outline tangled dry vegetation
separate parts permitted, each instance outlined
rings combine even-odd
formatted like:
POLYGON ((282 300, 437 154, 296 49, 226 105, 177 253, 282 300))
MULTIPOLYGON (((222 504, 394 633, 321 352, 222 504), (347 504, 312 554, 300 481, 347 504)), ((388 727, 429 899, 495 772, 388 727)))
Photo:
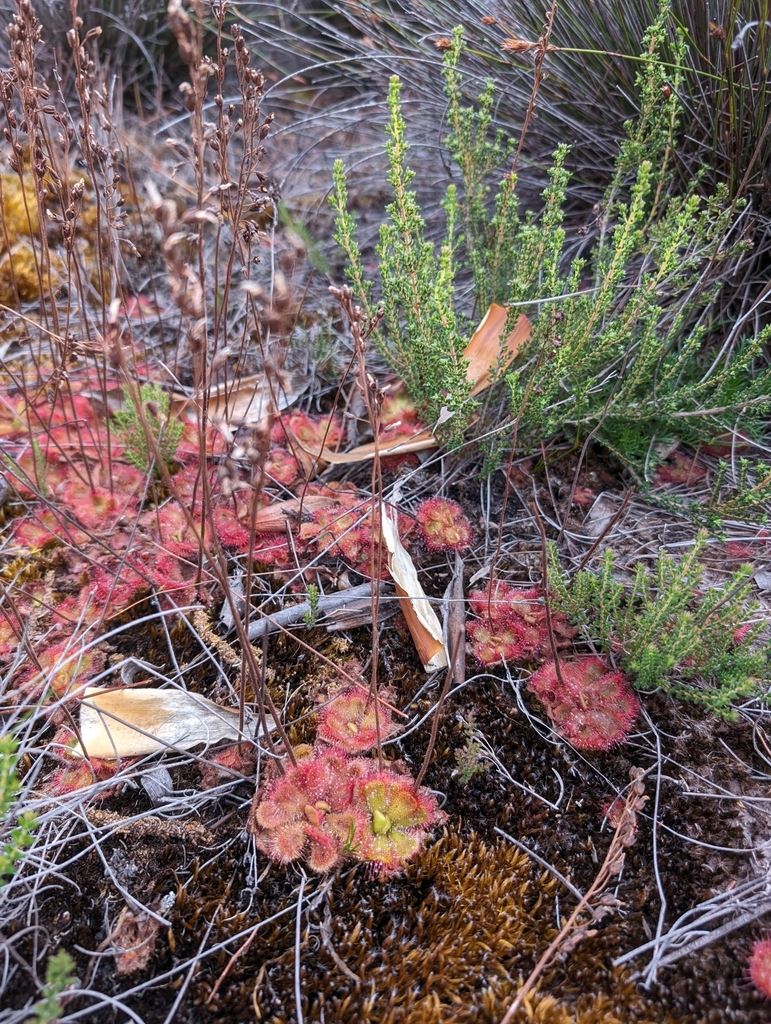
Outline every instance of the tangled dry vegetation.
POLYGON ((767 23, 737 10, 715 29, 761 40, 726 86, 744 98, 734 150, 725 135, 710 172, 689 181, 683 171, 698 133, 686 120, 702 68, 670 2, 654 3, 623 52, 635 63, 630 116, 602 153, 606 181, 587 226, 581 146, 552 138, 559 101, 548 63, 567 76, 569 48, 557 4, 546 5, 539 37, 508 25, 501 53, 530 84, 516 108, 476 66, 500 20, 488 13, 437 24, 431 88, 443 111, 442 163, 411 147, 416 80, 383 82, 384 133, 363 174, 354 156, 370 130, 342 117, 369 53, 389 67, 394 29, 376 2, 284 22, 285 46, 249 4, 174 0, 121 50, 93 11, 81 20, 75 0, 40 21, 32 0, 14 0, 0 85, 2 140, 0 267, 0 712, 0 931, 4 949, 0 1021, 210 1021, 559 1024, 761 1024, 771 1005, 768 646, 771 575, 768 320, 756 251, 767 243, 761 179, 746 139, 758 111, 740 90, 758 77, 767 23), (162 40, 175 51, 149 80, 115 63, 162 40), (300 63, 321 23, 321 56, 348 46, 349 70, 333 79, 335 61, 300 63), (262 32, 261 69, 249 39, 262 32))

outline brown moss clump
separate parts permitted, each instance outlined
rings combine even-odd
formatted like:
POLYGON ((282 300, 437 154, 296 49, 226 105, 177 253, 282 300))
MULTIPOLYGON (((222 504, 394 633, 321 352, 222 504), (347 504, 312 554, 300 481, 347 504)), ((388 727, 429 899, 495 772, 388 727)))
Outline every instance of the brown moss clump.
MULTIPOLYGON (((338 1024, 428 1024, 498 1022, 556 930, 556 884, 549 874, 536 874, 529 859, 508 842, 485 843, 477 836, 446 835, 421 856, 405 875, 387 887, 373 882, 362 870, 348 875, 330 895, 330 908, 306 933, 301 960, 306 1020, 333 1020, 338 1024)), ((606 959, 589 940, 546 974, 541 986, 527 1001, 519 1019, 537 1024, 622 1024, 665 1023, 658 1007, 653 1007, 624 975, 609 968, 606 959)), ((293 1020, 293 987, 294 949, 292 944, 273 961, 256 998, 263 1021, 280 1024, 293 1020)))

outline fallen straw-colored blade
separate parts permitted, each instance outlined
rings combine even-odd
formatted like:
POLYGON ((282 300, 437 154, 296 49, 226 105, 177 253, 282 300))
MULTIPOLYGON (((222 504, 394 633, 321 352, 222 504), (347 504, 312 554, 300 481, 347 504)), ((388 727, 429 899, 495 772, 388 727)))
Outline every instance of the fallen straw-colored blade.
POLYGON ((141 756, 176 749, 187 749, 226 740, 235 741, 246 737, 239 729, 239 711, 221 707, 199 695, 176 689, 136 688, 110 689, 90 686, 85 691, 80 707, 80 744, 74 749, 77 755, 107 759, 141 756))
POLYGON ((396 510, 391 511, 385 504, 381 504, 381 532, 388 555, 388 567, 395 584, 397 596, 401 598, 401 607, 425 671, 430 672, 446 667, 448 660, 443 638, 442 626, 419 581, 416 568, 409 554, 399 539, 396 510))
MULTIPOLYGON (((491 386, 494 371, 497 375, 509 366, 531 336, 531 324, 526 316, 520 315, 513 329, 501 345, 501 337, 506 325, 508 313, 505 307, 493 303, 473 334, 464 352, 468 361, 467 376, 472 386, 471 394, 475 396, 491 386)), ((320 463, 326 465, 345 465, 368 461, 374 458, 376 454, 383 457, 396 454, 407 454, 431 449, 438 446, 438 441, 430 431, 425 430, 403 437, 390 439, 387 443, 371 441, 345 452, 336 452, 324 447, 320 452, 308 452, 320 463)))
POLYGON ((406 621, 417 652, 425 671, 429 673, 447 667, 448 661, 445 647, 442 641, 435 636, 433 630, 426 628, 425 619, 420 613, 422 603, 428 606, 429 610, 433 612, 426 599, 417 599, 396 585, 395 590, 396 595, 400 600, 400 608, 406 621))
POLYGON ((402 455, 430 449, 436 447, 438 442, 432 433, 427 430, 391 439, 387 442, 369 442, 343 453, 335 452, 326 448, 316 455, 319 461, 325 464, 340 465, 352 464, 372 460, 376 454, 382 457, 393 455, 402 455))
MULTIPOLYGON (((307 518, 316 509, 330 506, 334 502, 328 496, 318 495, 307 495, 303 498, 299 497, 274 502, 256 511, 254 522, 255 532, 283 532, 286 527, 287 521, 302 513, 303 517, 307 518)), ((250 526, 251 521, 247 518, 243 523, 250 526)))
MULTIPOLYGON (((254 426, 263 422, 271 408, 284 409, 293 403, 303 389, 291 379, 283 389, 272 386, 263 373, 240 378, 237 383, 215 386, 208 389, 205 406, 209 423, 226 423, 234 427, 254 426)), ((190 415, 198 405, 203 409, 204 403, 199 395, 185 395, 174 391, 171 396, 171 409, 177 416, 190 415)))
POLYGON ((207 411, 209 420, 213 422, 223 421, 235 426, 259 424, 266 416, 273 400, 269 386, 264 376, 257 375, 240 380, 237 386, 229 391, 223 390, 219 393, 208 398, 207 411))
POLYGON ((501 345, 501 336, 505 328, 509 311, 503 306, 492 304, 467 345, 465 355, 468 361, 467 376, 472 386, 472 395, 476 395, 488 388, 492 382, 493 371, 501 372, 509 366, 531 335, 531 324, 526 316, 520 315, 513 329, 501 345))

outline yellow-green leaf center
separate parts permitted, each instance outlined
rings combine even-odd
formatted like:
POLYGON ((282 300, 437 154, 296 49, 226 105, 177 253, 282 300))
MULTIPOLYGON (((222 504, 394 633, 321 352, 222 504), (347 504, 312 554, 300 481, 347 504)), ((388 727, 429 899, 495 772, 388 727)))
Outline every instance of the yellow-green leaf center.
POLYGON ((377 809, 373 810, 373 830, 376 835, 384 835, 391 829, 391 821, 384 813, 377 809))

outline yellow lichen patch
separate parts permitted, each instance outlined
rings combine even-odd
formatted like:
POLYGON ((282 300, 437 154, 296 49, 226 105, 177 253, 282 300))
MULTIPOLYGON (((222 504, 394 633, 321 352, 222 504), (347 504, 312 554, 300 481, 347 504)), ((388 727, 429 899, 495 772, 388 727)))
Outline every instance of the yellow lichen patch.
POLYGON ((21 177, 12 173, 0 174, 0 193, 2 197, 2 212, 4 228, 0 237, 0 247, 13 247, 21 236, 37 236, 39 230, 39 214, 35 191, 34 181, 31 174, 25 172, 21 177))
POLYGON ((12 582, 16 585, 39 578, 40 574, 40 561, 36 553, 26 552, 21 555, 6 562, 0 570, 0 580, 12 582))
POLYGON ((80 235, 92 241, 96 238, 97 230, 101 228, 104 233, 105 225, 105 214, 91 198, 89 195, 83 204, 78 223, 78 228, 80 235))
POLYGON ((23 241, 16 244, 11 250, 0 255, 0 303, 10 306, 16 306, 16 301, 27 302, 40 298, 40 280, 47 294, 54 292, 66 278, 64 261, 56 252, 49 253, 49 265, 47 269, 43 265, 39 251, 35 250, 30 242, 23 241))
POLYGON ((30 301, 39 296, 39 280, 35 254, 30 244, 22 242, 13 246, 11 250, 0 256, 0 302, 6 305, 14 305, 17 298, 23 302, 30 301))

